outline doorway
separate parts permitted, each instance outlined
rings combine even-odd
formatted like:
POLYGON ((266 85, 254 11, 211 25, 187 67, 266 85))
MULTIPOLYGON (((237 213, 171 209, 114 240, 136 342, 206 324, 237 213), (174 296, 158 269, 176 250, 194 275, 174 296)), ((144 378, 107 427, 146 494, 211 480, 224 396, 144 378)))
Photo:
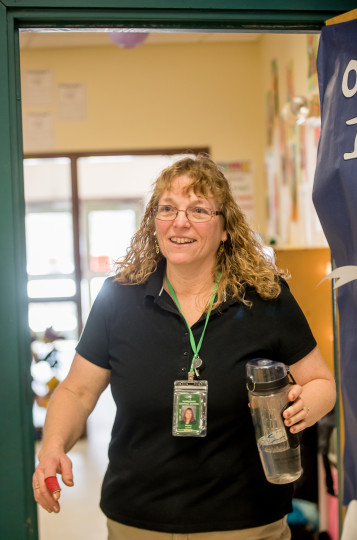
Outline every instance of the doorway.
POLYGON ((4 423, 4 431, 10 435, 10 445, 6 452, 7 462, 10 466, 3 472, 4 487, 15 482, 23 496, 23 504, 19 507, 18 495, 4 491, 2 508, 5 513, 4 531, 13 536, 31 538, 36 537, 36 526, 30 485, 33 466, 31 446, 32 435, 29 429, 30 423, 28 412, 31 398, 28 394, 28 362, 29 340, 26 330, 26 303, 24 247, 25 243, 23 222, 22 167, 19 132, 20 119, 18 106, 19 84, 16 38, 16 29, 21 26, 34 27, 95 26, 111 26, 117 21, 128 21, 147 26, 150 17, 150 27, 181 28, 253 28, 268 29, 277 24, 282 28, 294 30, 304 28, 318 31, 325 19, 352 8, 351 2, 340 2, 327 10, 321 1, 290 13, 284 11, 284 6, 274 4, 269 13, 253 9, 242 13, 241 6, 236 3, 233 10, 229 2, 212 7, 211 11, 200 11, 200 2, 196 2, 187 10, 176 12, 161 8, 160 2, 152 2, 152 17, 135 6, 130 13, 121 9, 111 10, 109 15, 104 10, 112 4, 91 2, 91 9, 98 8, 95 12, 88 11, 88 3, 84 4, 77 0, 77 12, 67 12, 42 2, 26 7, 25 12, 19 2, 9 9, 10 2, 3 2, 0 11, 1 40, 3 59, 1 66, 1 131, 2 142, 1 149, 2 204, 1 221, 1 240, 3 259, 8 264, 3 267, 3 279, 7 285, 3 300, 7 308, 1 331, 2 358, 8 358, 10 351, 11 361, 2 381, 3 387, 1 398, 3 409, 9 408, 14 412, 4 423))
MULTIPOLYGON (((50 151, 61 152, 65 147, 78 153, 74 156, 48 157, 33 154, 25 163, 25 194, 28 205, 28 219, 40 213, 39 195, 31 194, 31 186, 41 178, 57 178, 56 172, 40 173, 41 166, 66 166, 54 160, 67 159, 67 172, 77 170, 79 229, 84 231, 77 242, 83 252, 73 259, 82 260, 80 289, 90 291, 91 279, 103 279, 107 268, 96 277, 93 273, 107 255, 98 251, 108 241, 105 229, 95 243, 90 265, 88 257, 90 233, 88 229, 91 212, 111 212, 117 201, 137 195, 137 204, 144 208, 151 182, 168 161, 166 156, 152 166, 153 156, 120 155, 79 155, 93 147, 106 144, 102 150, 107 154, 112 145, 138 140, 141 147, 158 146, 165 140, 170 148, 182 145, 182 149, 206 143, 210 152, 236 184, 240 206, 248 204, 254 226, 267 244, 277 243, 281 249, 294 242, 303 247, 326 247, 314 224, 315 214, 303 201, 311 199, 314 158, 318 136, 318 117, 309 111, 303 119, 289 112, 284 118, 282 111, 297 96, 306 96, 307 102, 313 102, 317 91, 316 73, 309 71, 317 45, 318 35, 204 34, 157 34, 135 49, 125 50, 113 45, 106 34, 47 34, 20 34, 20 53, 24 102, 23 113, 25 157, 27 150, 44 150, 52 140, 50 151), (63 86, 66 80, 67 90, 82 88, 84 116, 65 120, 60 110, 63 86), (31 84, 40 92, 52 79, 50 97, 41 105, 31 105, 31 84), (269 194, 264 177, 266 157, 281 176, 273 178, 269 186, 277 192, 269 194), (99 106, 101 117, 91 122, 93 113, 90 102, 99 103, 104 91, 107 103, 99 106), (94 64, 101 66, 94 76, 102 81, 98 90, 91 74, 94 64), (43 131, 53 124, 52 136, 41 137, 41 118, 43 131), (283 167, 282 155, 290 157, 289 175, 283 167), (283 186, 287 188, 282 206, 279 193, 283 186), (37 135, 33 133, 36 117, 40 123, 37 135), (140 159, 145 160, 141 171, 135 163, 140 159), (92 65, 86 69, 77 67, 87 65, 89 55, 92 65), (50 51, 51 63, 44 64, 50 51), (135 172, 128 175, 130 162, 135 172), (145 68, 149 56, 151 60, 149 69, 145 68), (86 139, 81 136, 81 129, 86 131, 86 139), (310 223, 308 230, 298 228, 310 223), (130 116, 125 117, 124 110, 130 110, 130 116), (285 147, 278 146, 283 138, 285 147), (268 197, 269 209, 264 207, 268 197)), ((113 413, 110 396, 106 393, 88 422, 87 436, 79 442, 70 454, 78 473, 79 488, 63 491, 63 508, 54 525, 53 517, 39 508, 40 538, 69 536, 72 528, 83 536, 97 538, 104 534, 105 522, 98 509, 100 486, 106 463, 106 453, 113 413), (72 514, 77 499, 82 500, 82 510, 72 514), (83 476, 84 469, 92 472, 83 476)), ((54 188, 46 201, 44 187, 37 186, 45 212, 53 202, 54 188)), ((87 294, 80 304, 84 309, 84 322, 93 298, 87 294)), ((39 282, 39 275, 32 275, 30 282, 39 282)), ((49 306, 35 304, 49 314, 49 306)))

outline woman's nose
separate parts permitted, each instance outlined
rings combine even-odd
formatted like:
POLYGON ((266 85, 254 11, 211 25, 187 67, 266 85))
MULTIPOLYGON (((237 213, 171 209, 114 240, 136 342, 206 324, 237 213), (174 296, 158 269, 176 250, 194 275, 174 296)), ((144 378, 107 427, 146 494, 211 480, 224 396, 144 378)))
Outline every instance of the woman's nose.
POLYGON ((179 210, 176 212, 178 212, 174 222, 175 225, 190 225, 190 221, 188 219, 186 214, 186 210, 179 210))

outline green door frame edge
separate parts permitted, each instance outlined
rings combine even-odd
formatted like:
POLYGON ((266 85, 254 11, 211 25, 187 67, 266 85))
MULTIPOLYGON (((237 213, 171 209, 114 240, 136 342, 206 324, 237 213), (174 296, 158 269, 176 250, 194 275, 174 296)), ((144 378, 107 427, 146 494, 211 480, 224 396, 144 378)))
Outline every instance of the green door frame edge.
MULTIPOLYGON (((237 0, 235 9, 228 7, 232 2, 225 0, 221 1, 219 8, 211 9, 202 9, 182 7, 173 9, 163 0, 148 0, 153 7, 135 8, 132 4, 126 7, 127 2, 116 0, 106 0, 105 5, 99 5, 97 0, 88 1, 85 8, 83 0, 53 2, 51 6, 46 0, 31 2, 31 6, 24 6, 25 2, 17 1, 15 7, 9 7, 9 13, 13 13, 15 26, 29 29, 34 28, 72 28, 78 30, 85 28, 108 28, 113 27, 136 28, 145 28, 161 30, 169 29, 173 31, 192 30, 220 30, 233 31, 237 30, 254 32, 263 30, 270 31, 316 32, 320 30, 325 20, 353 8, 353 0, 343 0, 344 7, 329 9, 319 0, 313 0, 315 4, 319 4, 319 9, 300 8, 293 10, 286 8, 281 1, 270 2, 279 6, 269 9, 239 9, 239 5, 245 4, 244 0, 237 0), (63 6, 68 3, 68 8, 63 6)), ((6 2, 13 6, 14 2, 6 2)), ((329 5, 334 3, 330 0, 329 5)))
POLYGON ((37 538, 36 510, 29 491, 34 460, 34 440, 32 422, 32 398, 30 376, 30 342, 27 318, 24 205, 22 169, 22 138, 21 123, 18 32, 9 32, 4 5, 0 5, 0 49, 2 53, 0 60, 0 152, 0 243, 2 255, 0 266, 1 270, 2 298, 0 334, 0 361, 3 368, 1 376, 0 405, 2 413, 1 474, 2 480, 0 491, 0 538, 37 538))
MULTIPOLYGON (((34 442, 32 422, 32 401, 30 367, 30 340, 27 319, 27 310, 24 205, 22 159, 22 133, 18 28, 88 28, 117 26, 154 28, 160 30, 228 30, 318 31, 326 19, 354 8, 353 1, 312 1, 309 10, 296 9, 289 12, 283 9, 283 2, 270 2, 271 9, 246 9, 245 1, 209 0, 210 9, 180 9, 176 7, 177 2, 159 1, 154 0, 125 2, 105 0, 41 1, 33 2, 0 0, 0 216, 1 282, 3 286, 0 333, 0 361, 4 367, 0 385, 0 409, 9 413, 3 416, 1 456, 2 480, 0 487, 0 537, 6 539, 33 540, 38 538, 37 511, 32 496, 32 474, 34 465, 34 442), (54 7, 61 4, 62 9, 54 7)), ((191 4, 203 7, 202 2, 196 0, 191 4)))

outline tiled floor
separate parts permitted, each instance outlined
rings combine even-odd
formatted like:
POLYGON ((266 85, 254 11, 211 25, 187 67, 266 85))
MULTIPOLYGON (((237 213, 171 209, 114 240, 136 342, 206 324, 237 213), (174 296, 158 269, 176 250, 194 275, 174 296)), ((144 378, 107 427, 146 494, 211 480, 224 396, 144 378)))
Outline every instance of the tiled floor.
POLYGON ((61 501, 61 512, 57 514, 50 514, 41 508, 38 509, 39 527, 39 540, 103 540, 107 539, 106 530, 106 521, 99 507, 99 501, 101 485, 107 463, 107 451, 114 412, 113 402, 109 390, 105 390, 87 424, 87 438, 79 441, 69 454, 73 464, 75 486, 70 489, 62 484, 61 501))

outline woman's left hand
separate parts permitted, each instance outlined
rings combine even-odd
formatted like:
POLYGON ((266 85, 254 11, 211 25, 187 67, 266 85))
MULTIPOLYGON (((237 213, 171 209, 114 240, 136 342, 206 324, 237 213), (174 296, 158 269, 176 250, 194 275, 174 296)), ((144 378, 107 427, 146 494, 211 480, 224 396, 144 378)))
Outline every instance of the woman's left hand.
POLYGON ((292 386, 289 392, 288 397, 289 401, 295 402, 289 407, 285 410, 283 414, 284 420, 285 425, 290 428, 291 433, 297 433, 303 431, 307 426, 306 419, 309 413, 309 409, 304 402, 302 395, 302 386, 297 384, 292 386))
POLYGON ((288 395, 288 399, 293 403, 283 414, 285 425, 289 428, 292 433, 298 433, 314 424, 331 410, 335 404, 336 396, 336 385, 332 374, 324 361, 318 348, 316 346, 309 354, 294 364, 290 366, 290 372, 293 379, 299 383, 291 386, 288 395))

